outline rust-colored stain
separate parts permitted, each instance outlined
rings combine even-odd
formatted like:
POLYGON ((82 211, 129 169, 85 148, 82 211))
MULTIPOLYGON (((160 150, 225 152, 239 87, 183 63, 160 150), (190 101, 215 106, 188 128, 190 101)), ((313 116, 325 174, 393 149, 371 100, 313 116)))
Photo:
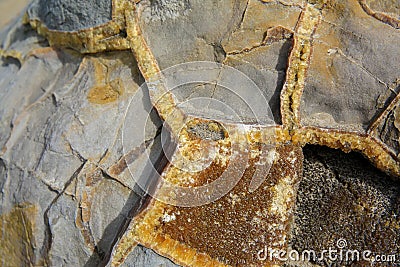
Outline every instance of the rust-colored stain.
POLYGON ((90 88, 87 98, 89 102, 96 104, 104 104, 111 103, 117 101, 119 97, 123 94, 124 88, 122 80, 118 78, 110 80, 110 74, 113 70, 112 66, 106 64, 109 62, 102 62, 101 59, 94 58, 90 60, 93 65, 94 69, 94 80, 95 85, 90 88))
POLYGON ((34 234, 35 228, 35 219, 37 212, 37 207, 29 203, 21 203, 21 204, 14 206, 10 212, 2 214, 0 217, 0 263, 4 266, 33 266, 34 262, 34 254, 33 249, 35 246, 34 234))
MULTIPOLYGON (((204 253, 224 264, 232 266, 247 266, 261 263, 257 256, 257 252, 266 246, 276 249, 285 249, 285 242, 282 242, 288 234, 291 216, 284 216, 294 208, 294 192, 284 190, 287 186, 291 187, 300 181, 302 166, 302 153, 300 148, 291 146, 285 146, 278 149, 279 157, 268 174, 263 184, 255 191, 250 194, 248 187, 256 169, 254 164, 257 160, 252 159, 238 183, 227 195, 209 204, 197 207, 182 207, 166 206, 163 213, 154 224, 154 232, 147 232, 143 226, 138 226, 139 231, 139 235, 153 235, 158 232, 163 236, 177 241, 184 247, 193 249, 199 253, 204 253), (275 202, 281 208, 286 207, 282 214, 276 209, 275 202), (280 195, 285 193, 282 200, 280 195), (288 203, 287 207, 281 202, 288 203)), ((217 179, 220 173, 218 166, 213 166, 200 174, 199 180, 212 178, 217 179)), ((247 164, 238 160, 237 164, 247 164)))
POLYGON ((105 104, 117 101, 120 96, 121 96, 123 92, 123 88, 121 85, 121 80, 114 80, 109 83, 104 85, 97 85, 91 88, 89 92, 87 97, 90 102, 96 104, 105 104))

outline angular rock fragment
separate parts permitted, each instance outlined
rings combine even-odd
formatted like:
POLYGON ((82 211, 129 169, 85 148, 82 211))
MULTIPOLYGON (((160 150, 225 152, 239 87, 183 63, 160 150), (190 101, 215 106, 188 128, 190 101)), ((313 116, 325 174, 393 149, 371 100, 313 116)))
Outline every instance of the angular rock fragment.
POLYGON ((387 145, 397 156, 400 152, 400 128, 399 120, 400 116, 398 103, 392 107, 390 107, 381 119, 381 121, 377 121, 376 129, 371 133, 374 135, 387 145))
POLYGON ((338 1, 331 1, 322 11, 323 18, 315 33, 312 59, 308 68, 308 73, 301 105, 302 124, 306 126, 316 126, 325 128, 355 131, 363 133, 373 121, 383 110, 386 99, 391 96, 390 90, 395 91, 393 84, 399 76, 396 70, 400 59, 400 52, 396 45, 400 42, 400 35, 399 31, 377 20, 365 13, 358 1, 350 1, 345 4, 338 1), (382 95, 389 95, 382 100, 382 95))

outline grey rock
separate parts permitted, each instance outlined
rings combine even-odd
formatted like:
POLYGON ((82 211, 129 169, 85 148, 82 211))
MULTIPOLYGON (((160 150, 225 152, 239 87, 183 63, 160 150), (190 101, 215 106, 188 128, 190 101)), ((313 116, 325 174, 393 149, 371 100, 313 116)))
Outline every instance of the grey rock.
POLYGON ((112 17, 112 0, 97 0, 79 1, 79 2, 68 0, 36 0, 31 3, 29 11, 31 18, 36 18, 42 21, 50 30, 69 31, 75 31, 100 25, 110 21, 112 17))
POLYGON ((134 250, 128 257, 127 260, 120 266, 127 267, 140 267, 144 266, 165 267, 173 267, 180 266, 175 264, 171 261, 167 259, 160 256, 153 251, 144 247, 139 245, 134 250))
POLYGON ((327 128, 335 128, 353 130, 364 132, 373 119, 382 112, 388 94, 397 89, 393 84, 398 78, 398 72, 394 66, 398 66, 400 61, 400 52, 396 44, 400 42, 400 32, 392 27, 366 14, 358 3, 349 3, 348 9, 342 9, 339 3, 326 10, 326 15, 315 35, 316 43, 308 72, 306 85, 304 90, 302 110, 302 124, 307 125, 316 125, 327 128))
MULTIPOLYGON (((251 86, 240 83, 239 74, 235 85, 224 83, 224 77, 219 75, 219 69, 210 74, 207 82, 200 81, 174 89, 173 92, 181 103, 185 103, 182 107, 186 113, 209 118, 227 120, 248 123, 256 121, 265 121, 273 119, 280 123, 279 95, 285 75, 286 63, 290 43, 284 41, 272 44, 250 52, 241 54, 230 54, 233 40, 229 40, 232 33, 237 31, 240 26, 251 19, 251 14, 246 16, 247 1, 221 1, 217 3, 212 1, 188 1, 176 6, 175 2, 160 1, 141 1, 139 8, 141 25, 145 37, 161 68, 165 70, 176 64, 194 61, 207 61, 221 63, 233 67, 247 75, 258 87, 250 88, 251 86), (197 98, 210 98, 220 103, 218 107, 200 102, 196 103, 197 98), (160 9, 172 15, 158 15, 160 9), (208 14, 206 19, 198 14, 208 14), (242 91, 232 89, 242 87, 242 91), (230 112, 234 118, 229 119, 230 112), (217 78, 211 78, 215 74, 217 78), (248 108, 252 107, 255 111, 248 108)), ((257 42, 254 46, 261 45, 257 42)))
MULTIPOLYGON (((151 158, 155 162, 159 155, 159 144, 153 141, 160 123, 159 119, 153 115, 146 116, 152 109, 148 98, 139 87, 143 81, 131 53, 116 54, 112 53, 86 57, 82 61, 82 56, 70 50, 59 50, 48 47, 36 33, 30 31, 19 22, 1 34, 4 49, 21 51, 22 60, 5 57, 1 57, 0 78, 1 90, 0 104, 1 108, 0 143, 2 149, 0 165, 1 204, 0 213, 7 214, 18 203, 33 203, 37 208, 36 218, 31 218, 35 225, 34 239, 35 245, 34 256, 31 260, 32 264, 49 264, 53 266, 97 266, 110 249, 121 228, 129 217, 131 210, 143 196, 143 189, 135 189, 135 176, 145 176, 151 158), (131 112, 145 118, 146 127, 134 127, 126 131, 134 137, 132 146, 139 146, 146 140, 150 141, 148 148, 132 158, 130 164, 141 167, 131 171, 127 169, 118 177, 112 177, 108 170, 129 151, 127 147, 123 148, 122 136, 124 116, 131 99, 138 91, 135 104, 131 105, 131 112), (89 90, 94 87, 105 85, 117 79, 122 88, 121 96, 109 103, 94 103, 103 99, 89 90), (95 76, 98 67, 111 69, 106 78, 95 76)), ((153 260, 160 256, 152 256, 153 260)))

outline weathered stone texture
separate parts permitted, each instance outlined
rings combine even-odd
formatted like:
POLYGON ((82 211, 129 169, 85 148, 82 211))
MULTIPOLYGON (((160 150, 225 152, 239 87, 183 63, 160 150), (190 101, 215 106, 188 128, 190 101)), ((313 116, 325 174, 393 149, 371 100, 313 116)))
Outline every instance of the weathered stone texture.
MULTIPOLYGON (((348 248, 400 255, 400 159, 399 93, 400 89, 400 7, 398 1, 362 0, 341 1, 303 0, 204 0, 103 0, 97 1, 33 0, 25 16, 17 19, 0 33, 0 229, 0 261, 2 266, 179 266, 237 266, 286 264, 280 260, 258 261, 255 254, 265 245, 276 248, 319 251, 336 245, 338 238, 346 239, 348 248), (230 162, 234 167, 229 176, 242 178, 227 194, 212 202, 198 207, 177 207, 160 199, 176 200, 176 193, 163 183, 158 174, 175 185, 190 187, 207 184, 219 178, 230 162), (170 68, 191 61, 207 61, 206 70, 190 69, 184 78, 196 77, 196 82, 181 84, 169 94, 164 83, 154 83, 160 69, 167 75, 166 84, 178 81, 183 67, 170 68), (250 182, 259 166, 271 161, 270 172, 263 170, 261 188, 250 191, 250 182), (158 199, 149 199, 144 189, 155 191, 158 199), (275 158, 261 151, 264 146, 277 153, 275 158), (261 119, 251 112, 263 110, 261 119), (227 106, 221 108, 213 106, 216 101, 227 106), (171 152, 172 144, 180 148, 171 152), (231 67, 241 71, 232 74, 231 67), (145 80, 153 82, 141 87, 145 80), (232 152, 234 144, 241 148, 232 152), (195 102, 200 97, 208 100, 195 102)), ((287 262, 287 266, 323 266, 331 262, 315 261, 309 262, 287 262)), ((367 266, 372 262, 335 262, 347 266, 367 266)), ((200 199, 211 197, 213 193, 199 191, 200 199)))

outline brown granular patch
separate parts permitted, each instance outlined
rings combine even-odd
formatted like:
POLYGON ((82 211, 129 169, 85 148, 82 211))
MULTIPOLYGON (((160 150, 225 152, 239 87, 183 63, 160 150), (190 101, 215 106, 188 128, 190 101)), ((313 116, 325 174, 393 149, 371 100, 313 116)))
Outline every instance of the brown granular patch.
MULTIPOLYGON (((300 148, 287 145, 277 149, 278 156, 276 160, 262 185, 255 191, 250 193, 248 189, 251 180, 256 169, 256 158, 247 162, 238 160, 237 164, 248 164, 243 176, 236 186, 226 195, 212 203, 197 207, 179 207, 167 206, 159 217, 154 230, 171 239, 177 241, 185 247, 194 249, 199 253, 203 253, 224 264, 235 266, 246 266, 253 265, 260 266, 272 264, 277 262, 260 261, 257 257, 257 253, 266 247, 277 249, 284 249, 287 245, 286 241, 290 230, 290 226, 295 197, 296 186, 301 175, 302 163, 302 153, 300 148), (287 191, 285 187, 289 187, 288 194, 280 194, 287 191), (283 205, 276 207, 277 203, 283 205), (277 192, 278 188, 282 192, 277 192)), ((213 175, 205 171, 204 176, 213 175)))

